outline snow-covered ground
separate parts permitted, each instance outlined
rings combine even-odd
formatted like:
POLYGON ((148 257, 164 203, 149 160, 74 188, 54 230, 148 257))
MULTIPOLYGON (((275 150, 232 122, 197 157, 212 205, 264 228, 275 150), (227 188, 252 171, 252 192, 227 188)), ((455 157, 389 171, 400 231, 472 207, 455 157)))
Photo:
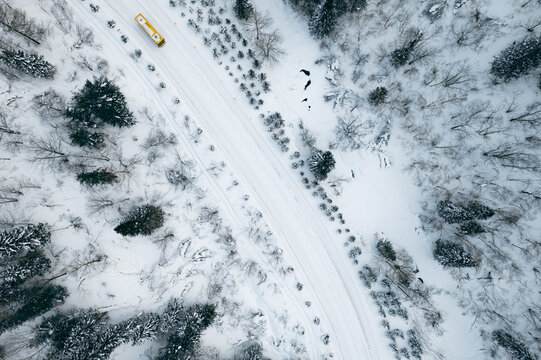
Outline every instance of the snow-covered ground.
MULTIPOLYGON (((2 181, 16 183, 27 177, 41 187, 27 191, 17 204, 1 205, 12 218, 21 218, 50 223, 58 230, 51 252, 58 262, 58 273, 95 258, 105 259, 57 279, 71 291, 64 307, 96 307, 108 310, 117 321, 142 311, 155 311, 174 296, 189 302, 217 302, 220 320, 203 335, 203 345, 216 348, 222 357, 231 357, 234 347, 248 339, 260 340, 269 359, 389 359, 394 358, 376 304, 358 276, 359 266, 348 256, 355 245, 362 251, 361 264, 371 264, 375 254, 374 233, 391 240, 399 249, 406 249, 416 268, 416 281, 430 296, 443 321, 441 325, 420 334, 426 346, 423 358, 469 360, 487 356, 475 317, 457 305, 454 291, 456 280, 433 260, 431 239, 422 222, 424 194, 411 172, 405 172, 413 158, 404 145, 409 140, 399 121, 390 121, 391 140, 384 150, 335 151, 336 167, 322 186, 339 208, 345 222, 331 221, 320 208, 321 200, 301 180, 300 172, 308 168, 292 168, 293 152, 299 151, 303 159, 309 155, 297 132, 300 121, 317 137, 317 148, 326 149, 335 141, 333 133, 340 110, 324 100, 334 69, 316 61, 329 53, 309 34, 306 20, 281 1, 252 1, 257 10, 270 15, 283 39, 279 63, 262 65, 272 90, 260 96, 264 103, 257 109, 248 102, 235 79, 243 78, 237 64, 248 66, 250 61, 230 58, 242 45, 227 55, 215 58, 203 39, 221 28, 202 21, 200 34, 187 21, 212 9, 225 8, 221 17, 236 23, 230 1, 220 0, 210 7, 194 0, 172 7, 167 0, 93 0, 100 10, 93 12, 88 1, 51 2, 27 0, 7 2, 50 24, 50 35, 39 51, 59 69, 55 80, 1 80, 6 90, 0 91, 1 109, 36 136, 46 136, 58 123, 38 118, 31 99, 51 86, 68 98, 87 79, 105 73, 119 85, 138 121, 134 128, 108 131, 119 155, 110 164, 119 168, 133 159, 134 171, 113 189, 91 190, 83 188, 66 169, 31 167, 28 155, 22 151, 2 160, 2 181), (158 203, 167 210, 166 228, 151 237, 124 238, 111 230, 130 206, 144 202, 158 203), (162 173, 178 158, 192 163, 198 179, 194 188, 183 191, 170 187, 162 173), (291 138, 288 152, 281 152, 259 116, 279 112, 285 120, 285 134, 291 138), (178 141, 153 158, 142 148, 149 133, 158 130, 173 134, 178 141), (91 29, 94 41, 74 47, 78 29, 73 25, 64 32, 57 5, 67 5, 70 23, 91 29), (141 12, 165 38, 166 45, 158 49, 133 18, 141 12), (90 203, 101 196, 116 200, 114 206, 93 213, 90 203), (105 70, 97 66, 96 55, 108 62, 105 70), (82 226, 74 226, 74 219, 82 219, 82 226), (133 56, 135 49, 143 51, 140 57, 133 56)), ((146 359, 157 353, 154 343, 132 347, 124 344, 111 355, 115 359, 146 359)), ((415 315, 406 322, 391 320, 391 327, 424 328, 422 320, 415 315)), ((504 17, 507 9, 499 6, 490 16, 504 17)), ((348 68, 337 61, 333 66, 348 68)))

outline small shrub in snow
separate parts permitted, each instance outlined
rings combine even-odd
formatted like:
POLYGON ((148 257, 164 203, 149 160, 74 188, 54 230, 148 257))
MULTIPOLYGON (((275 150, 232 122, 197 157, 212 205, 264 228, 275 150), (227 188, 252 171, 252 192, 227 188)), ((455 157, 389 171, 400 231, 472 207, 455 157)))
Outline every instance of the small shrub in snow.
POLYGON ((475 260, 472 255, 465 251, 463 247, 459 244, 453 242, 441 240, 436 240, 435 247, 433 253, 434 257, 439 263, 445 267, 473 267, 477 266, 477 262, 475 260))
POLYGON ((91 3, 90 5, 89 5, 92 11, 94 12, 98 12, 100 8, 99 6, 91 3))
POLYGON ((109 171, 105 169, 99 169, 94 171, 81 173, 77 175, 77 180, 82 184, 90 186, 109 184, 116 182, 117 177, 114 173, 109 171))
POLYGON ((368 102, 373 105, 379 105, 385 102, 386 99, 388 94, 388 90, 384 87, 377 87, 377 88, 371 91, 368 96, 368 102))
POLYGON ((52 79, 56 72, 56 68, 51 64, 43 59, 43 56, 32 53, 26 53, 22 51, 5 50, 0 54, 0 59, 8 66, 32 76, 38 78, 52 79))
POLYGON ((308 163, 310 170, 316 179, 317 180, 323 180, 327 178, 328 173, 334 169, 335 165, 335 160, 331 152, 329 151, 324 152, 321 150, 314 148, 312 151, 308 160, 308 163))
MULTIPOLYGON (((166 169, 165 173, 167 181, 171 184, 183 190, 190 188, 194 184, 196 177, 194 173, 193 164, 189 162, 185 162, 179 159, 173 167, 166 169)), ((211 144, 211 152, 214 148, 211 144)))
POLYGON ((109 20, 107 23, 110 28, 114 28, 116 26, 116 22, 113 20, 109 20))
POLYGON ((114 228, 114 231, 125 236, 148 235, 152 234, 157 229, 164 225, 164 213, 161 208, 148 204, 143 205, 143 206, 132 209, 122 222, 114 228))
POLYGON ((497 55, 491 65, 490 73, 503 81, 508 81, 520 77, 541 64, 541 37, 531 36, 514 43, 497 55))
POLYGON ((125 43, 127 43, 129 39, 126 35, 121 35, 121 41, 125 43))

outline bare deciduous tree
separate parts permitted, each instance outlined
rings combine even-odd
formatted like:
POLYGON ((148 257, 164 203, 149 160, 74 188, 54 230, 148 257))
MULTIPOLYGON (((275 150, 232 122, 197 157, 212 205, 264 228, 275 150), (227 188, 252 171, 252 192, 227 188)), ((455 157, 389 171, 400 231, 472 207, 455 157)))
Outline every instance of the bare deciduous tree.
POLYGON ((278 32, 279 31, 275 30, 269 33, 264 33, 260 35, 259 39, 257 39, 255 43, 258 50, 258 54, 262 59, 272 63, 278 62, 280 56, 284 54, 284 50, 281 48, 282 38, 278 32))
POLYGON ((339 117, 336 127, 334 128, 334 132, 336 140, 333 147, 337 147, 342 150, 354 150, 358 149, 362 146, 364 146, 363 137, 365 133, 362 123, 358 119, 358 118, 352 115, 348 115, 344 117, 339 117))

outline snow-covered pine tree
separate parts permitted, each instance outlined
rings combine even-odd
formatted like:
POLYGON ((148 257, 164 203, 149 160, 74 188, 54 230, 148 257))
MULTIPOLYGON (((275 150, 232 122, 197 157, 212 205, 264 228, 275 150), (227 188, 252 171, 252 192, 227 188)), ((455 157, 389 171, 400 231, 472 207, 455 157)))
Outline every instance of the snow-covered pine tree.
POLYGON ((125 236, 150 235, 155 230, 163 225, 164 221, 164 213, 161 208, 149 204, 145 204, 132 210, 122 222, 118 226, 114 228, 114 231, 125 236))
POLYGON ((109 184, 113 183, 117 180, 117 176, 112 172, 105 169, 98 169, 93 171, 81 173, 77 175, 77 180, 82 184, 90 186, 109 184))
POLYGON ((323 152, 322 150, 316 149, 314 148, 308 160, 309 167, 314 176, 318 180, 323 180, 327 177, 328 173, 334 169, 335 165, 335 159, 330 151, 323 152))
POLYGON ((6 283, 21 283, 33 277, 42 275, 51 268, 51 263, 49 259, 43 255, 42 251, 32 251, 16 261, 0 266, 0 286, 2 286, 6 283))
POLYGON ((52 79, 56 72, 56 68, 44 59, 43 56, 33 53, 26 53, 20 50, 4 50, 0 55, 0 59, 8 66, 22 72, 37 78, 52 79))
POLYGON ((98 132, 92 132, 85 129, 79 129, 69 134, 69 136, 72 144, 82 147, 86 147, 98 149, 103 148, 105 139, 103 134, 98 132))
POLYGON ((201 334, 212 322, 216 315, 215 306, 208 304, 196 304, 185 309, 184 313, 182 314, 180 324, 176 327, 172 328, 173 332, 169 336, 166 346, 160 350, 157 360, 187 360, 192 359, 199 345, 199 341, 201 334))
POLYGON ((453 204, 450 200, 446 200, 438 202, 437 209, 438 215, 446 222, 450 224, 461 223, 477 219, 478 220, 484 220, 494 216, 494 211, 488 207, 476 201, 470 201, 466 206, 453 204))
POLYGON ((434 258, 442 265, 445 267, 476 267, 477 263, 471 254, 465 251, 462 245, 453 242, 441 240, 436 240, 435 247, 433 253, 434 258))
POLYGON ((334 29, 337 23, 338 16, 337 11, 335 5, 335 0, 324 0, 317 7, 312 15, 310 19, 309 26, 310 32, 316 39, 320 39, 330 34, 334 29))
POLYGON ((373 105, 379 105, 385 102, 386 99, 388 94, 388 90, 384 87, 377 87, 369 93, 368 98, 368 102, 373 105))
POLYGON ((158 329, 159 321, 159 316, 155 314, 143 314, 111 326, 107 313, 92 309, 71 311, 67 313, 59 313, 44 319, 36 329, 34 341, 35 346, 49 342, 50 346, 47 358, 61 360, 100 360, 109 358, 110 354, 120 345, 126 343, 138 344, 144 340, 154 337, 158 329))
POLYGON ((0 232, 0 258, 5 258, 17 255, 23 251, 27 250, 30 251, 34 251, 50 241, 51 235, 49 227, 41 223, 37 225, 30 225, 18 227, 0 232))
POLYGON ((0 321, 0 333, 13 327, 21 325, 25 322, 43 314, 55 307, 63 303, 68 294, 67 289, 61 286, 49 284, 47 285, 37 285, 21 289, 11 303, 8 307, 3 309, 3 315, 0 321))
POLYGON ((497 56, 493 60, 490 71, 493 75, 504 81, 508 81, 512 79, 517 78, 535 68, 541 64, 541 37, 535 36, 530 36, 514 43, 505 49, 497 56))
POLYGON ((236 0, 233 9, 238 19, 243 20, 247 20, 252 14, 254 10, 252 5, 249 0, 236 0))
POLYGON ((379 254, 386 259, 391 261, 395 261, 396 259, 396 253, 390 241, 385 239, 381 239, 376 243, 376 248, 379 254))
POLYGON ((360 11, 366 8, 367 4, 367 0, 338 0, 340 1, 336 1, 336 6, 337 16, 339 17, 347 13, 358 11, 360 11))
POLYGON ((91 82, 87 80, 83 88, 73 96, 71 105, 67 110, 65 115, 73 121, 72 126, 77 129, 81 127, 98 127, 107 124, 119 127, 125 127, 133 125, 135 123, 133 115, 127 107, 125 99, 118 86, 105 77, 100 77, 91 82))

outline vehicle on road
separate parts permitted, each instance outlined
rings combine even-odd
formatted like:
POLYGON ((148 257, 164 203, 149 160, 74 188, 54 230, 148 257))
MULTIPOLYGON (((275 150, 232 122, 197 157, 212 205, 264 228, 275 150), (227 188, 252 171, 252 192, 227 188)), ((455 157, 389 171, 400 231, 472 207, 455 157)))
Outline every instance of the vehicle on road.
POLYGON ((152 39, 157 45, 158 47, 162 47, 165 43, 165 40, 157 31, 140 12, 135 18, 135 19, 139 24, 152 39))

